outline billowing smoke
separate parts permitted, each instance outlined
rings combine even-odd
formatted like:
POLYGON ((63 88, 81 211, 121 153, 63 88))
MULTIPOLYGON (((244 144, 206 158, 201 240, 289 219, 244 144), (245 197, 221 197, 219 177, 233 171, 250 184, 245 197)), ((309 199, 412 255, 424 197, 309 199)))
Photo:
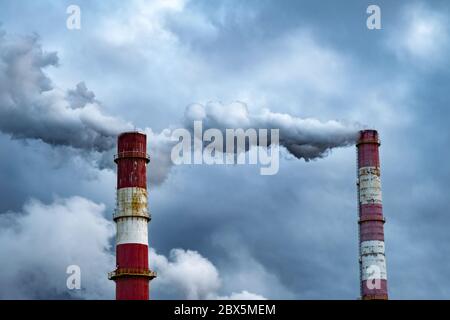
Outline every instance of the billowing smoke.
POLYGON ((67 146, 83 150, 103 152, 110 149, 116 144, 116 136, 119 132, 131 129, 132 125, 119 119, 103 114, 93 92, 89 91, 84 83, 79 83, 75 89, 65 92, 54 87, 51 80, 44 72, 45 68, 59 65, 56 52, 44 52, 37 36, 19 37, 7 37, 3 31, 0 35, 0 131, 18 139, 37 139, 54 146, 67 146))
POLYGON ((211 102, 205 105, 197 104, 193 104, 187 107, 185 112, 184 121, 185 125, 192 130, 193 121, 201 121, 205 130, 211 128, 216 128, 221 130, 225 136, 225 129, 232 129, 241 128, 245 130, 250 128, 259 129, 279 129, 279 143, 283 146, 294 156, 299 159, 302 158, 307 161, 326 156, 329 151, 334 148, 348 146, 354 144, 358 135, 359 127, 355 124, 349 125, 336 121, 332 121, 322 122, 316 119, 308 118, 304 119, 285 114, 272 112, 266 109, 257 114, 250 114, 246 104, 241 102, 236 102, 226 105, 216 102, 211 102))
MULTIPOLYGON (((124 120, 103 114, 100 104, 93 92, 89 90, 84 82, 78 83, 74 89, 64 91, 53 85, 51 80, 44 72, 45 68, 59 65, 56 52, 44 52, 37 36, 21 37, 7 37, 4 33, 0 33, 0 131, 18 139, 37 139, 54 146, 63 146, 73 148, 100 168, 114 169, 113 157, 116 138, 120 132, 133 130, 134 126, 124 120)), ((351 145, 356 141, 358 125, 349 125, 336 121, 321 122, 315 119, 302 119, 286 114, 276 113, 266 110, 252 115, 244 103, 236 102, 227 105, 212 102, 205 105, 195 104, 186 107, 181 127, 192 129, 194 120, 202 121, 204 129, 215 128, 225 131, 225 129, 279 129, 280 143, 296 158, 302 158, 307 161, 326 156, 331 149, 351 145)), ((167 129, 155 134, 150 128, 143 129, 148 136, 148 148, 151 159, 149 167, 149 181, 151 185, 162 184, 167 178, 172 166, 171 151, 176 142, 171 138, 171 130, 167 129)))
MULTIPOLYGON (((115 258, 111 251, 111 239, 114 234, 114 223, 105 217, 105 206, 81 197, 57 198, 53 203, 45 204, 36 200, 29 201, 20 212, 0 213, 0 257, 2 257, 2 272, 0 272, 0 299, 114 299, 114 283, 108 280, 107 273, 115 267, 115 258), (66 273, 67 267, 76 265, 80 268, 80 289, 68 289, 67 280, 70 274, 66 273)), ((263 299, 263 297, 245 290, 239 293, 231 292, 230 296, 223 296, 222 281, 218 269, 206 258, 196 251, 177 249, 172 250, 168 259, 150 248, 149 253, 152 268, 158 272, 158 278, 151 284, 155 297, 171 299, 263 299)))
POLYGON ((203 299, 213 299, 221 285, 219 273, 215 266, 208 260, 195 251, 178 249, 174 249, 170 251, 169 259, 162 255, 157 254, 154 250, 150 249, 150 260, 156 269, 160 278, 157 284, 155 280, 155 290, 158 291, 165 288, 166 292, 162 292, 161 294, 169 295, 173 297, 184 298, 192 300, 203 299), (189 274, 189 278, 185 276, 189 274))
POLYGON ((2 272, 0 272, 0 299, 58 299, 75 298, 98 299, 113 299, 114 284, 108 281, 106 274, 115 266, 115 261, 111 253, 111 245, 109 240, 114 234, 114 224, 103 216, 105 206, 80 197, 72 197, 65 199, 56 199, 52 204, 45 204, 36 200, 31 200, 26 204, 21 212, 0 213, 0 255, 2 263, 2 272), (66 283, 68 275, 67 268, 72 265, 79 266, 81 270, 81 290, 68 290, 66 283))
POLYGON ((77 84, 76 89, 67 91, 66 99, 67 99, 69 103, 71 108, 75 109, 80 108, 84 108, 87 104, 98 103, 95 99, 95 94, 87 88, 85 82, 81 82, 77 84))
MULTIPOLYGON (((182 127, 189 130, 194 138, 194 121, 201 121, 203 130, 213 128, 221 130, 224 137, 226 137, 225 129, 269 129, 279 129, 279 144, 295 157, 307 161, 324 157, 334 148, 353 145, 356 141, 360 128, 359 124, 347 124, 337 121, 322 122, 316 119, 308 118, 304 119, 292 116, 288 114, 276 113, 266 110, 254 114, 250 113, 246 104, 242 102, 235 102, 227 105, 216 102, 211 102, 205 105, 193 104, 186 107, 182 121, 182 127)), ((165 181, 169 174, 172 166, 171 154, 172 148, 178 141, 174 141, 171 136, 171 130, 167 129, 158 134, 147 128, 146 132, 148 137, 149 150, 152 160, 150 164, 150 182, 159 184, 165 181)), ((240 152, 236 148, 234 152, 240 152)))
MULTIPOLYGON (((89 90, 84 82, 77 83, 76 88, 64 91, 53 85, 51 80, 44 72, 45 68, 58 66, 58 58, 56 52, 46 52, 42 49, 37 36, 19 37, 7 37, 4 32, 0 32, 0 131, 16 139, 37 139, 53 146, 71 147, 78 150, 80 154, 100 168, 116 169, 112 158, 115 150, 117 135, 124 131, 134 130, 134 126, 130 123, 118 118, 106 115, 103 111, 99 101, 95 99, 95 93, 89 90)), ((166 178, 171 167, 170 150, 172 145, 167 130, 156 134, 150 129, 144 129, 148 136, 149 148, 151 155, 150 171, 149 180, 152 185, 162 183, 166 178)))
POLYGON ((159 296, 163 298, 173 298, 194 300, 203 299, 236 300, 264 300, 266 298, 258 294, 252 293, 246 290, 239 292, 233 292, 228 296, 223 296, 219 294, 223 282, 220 276, 219 271, 213 263, 196 251, 179 249, 172 249, 168 258, 163 255, 157 254, 154 249, 150 249, 149 254, 149 258, 158 274, 158 281, 155 281, 152 287, 155 292, 155 296, 159 296))
MULTIPOLYGON (((25 205, 22 213, 0 213, 0 257, 9 257, 2 260, 2 272, 0 276, 0 298, 112 298, 113 283, 106 278, 106 273, 115 266, 110 244, 114 225, 104 217, 104 206, 79 197, 59 199, 49 205, 34 200, 25 205), (71 291, 66 288, 66 268, 70 265, 79 265, 82 273, 81 291, 71 291)), ((16 139, 36 139, 53 146, 78 150, 80 154, 91 160, 92 154, 99 155, 97 164, 101 167, 114 168, 112 157, 118 133, 134 129, 133 125, 121 119, 104 114, 95 94, 82 81, 73 89, 65 91, 54 85, 44 70, 58 65, 58 58, 55 52, 44 52, 37 36, 23 37, 8 37, 0 29, 0 131, 16 139)), ((307 160, 322 157, 333 148, 349 145, 355 142, 357 128, 334 121, 322 122, 312 119, 302 119, 265 110, 256 114, 250 114, 245 104, 237 102, 230 105, 211 103, 204 106, 197 104, 187 107, 181 126, 190 129, 194 120, 202 120, 204 128, 280 129, 280 144, 296 157, 307 160)), ((196 299, 206 298, 211 299, 261 299, 265 297, 247 291, 231 292, 229 296, 223 296, 221 279, 218 269, 198 252, 178 249, 171 252, 169 258, 150 251, 156 270, 160 272, 159 282, 166 285, 158 287, 155 281, 155 290, 160 290, 161 296, 196 299)), ((169 128, 157 134, 147 127, 148 147, 151 158, 149 174, 151 184, 160 184, 167 178, 172 165, 170 154, 174 143, 169 128)))

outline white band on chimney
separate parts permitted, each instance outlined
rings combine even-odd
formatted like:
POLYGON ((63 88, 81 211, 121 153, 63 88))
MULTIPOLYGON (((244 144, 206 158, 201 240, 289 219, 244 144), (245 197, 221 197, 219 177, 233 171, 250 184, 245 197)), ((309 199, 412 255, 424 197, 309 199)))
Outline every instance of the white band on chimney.
POLYGON ((384 241, 374 240, 370 240, 366 241, 362 241, 360 245, 361 247, 361 254, 379 254, 377 253, 384 254, 385 252, 385 248, 384 241))
POLYGON ((379 169, 375 167, 364 167, 359 169, 359 184, 360 204, 381 204, 382 202, 381 185, 381 181, 379 171, 379 169))
POLYGON ((361 253, 362 275, 362 280, 375 279, 382 279, 386 280, 387 278, 384 241, 371 240, 361 242, 361 253))
POLYGON ((123 216, 148 216, 147 197, 147 191, 145 188, 133 187, 129 187, 127 188, 121 188, 117 190, 117 211, 114 217, 123 216))
POLYGON ((134 243, 148 245, 148 222, 145 218, 133 217, 131 218, 122 218, 117 220, 116 245, 128 243, 134 243))

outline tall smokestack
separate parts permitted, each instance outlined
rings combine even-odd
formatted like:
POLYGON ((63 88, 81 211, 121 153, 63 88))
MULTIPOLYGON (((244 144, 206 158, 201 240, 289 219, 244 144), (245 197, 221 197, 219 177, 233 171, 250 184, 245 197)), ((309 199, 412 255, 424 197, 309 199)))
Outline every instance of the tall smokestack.
POLYGON ((109 278, 116 282, 116 300, 149 300, 149 281, 157 275, 149 269, 148 254, 148 223, 150 219, 147 204, 147 186, 146 169, 149 158, 146 152, 146 135, 138 132, 125 132, 118 137, 118 152, 114 159, 117 165, 117 207, 113 217, 117 225, 116 244, 116 270, 109 274, 109 278))
POLYGON ((357 144, 358 178, 357 182, 358 188, 359 226, 359 251, 361 298, 365 300, 377 299, 382 300, 388 299, 387 286, 387 279, 385 255, 384 234, 384 225, 385 221, 382 210, 382 202, 380 172, 379 149, 380 143, 377 130, 364 130, 360 132, 357 144))

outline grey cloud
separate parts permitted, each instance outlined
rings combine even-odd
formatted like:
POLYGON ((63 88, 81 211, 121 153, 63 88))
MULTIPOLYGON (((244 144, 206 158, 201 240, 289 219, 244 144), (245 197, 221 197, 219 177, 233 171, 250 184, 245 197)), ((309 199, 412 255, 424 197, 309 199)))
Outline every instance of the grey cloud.
MULTIPOLYGON (((222 131, 225 137, 225 130, 241 128, 266 129, 279 129, 280 135, 280 145, 284 146, 294 157, 308 161, 313 159, 325 157, 332 149, 339 147, 347 147, 355 143, 360 126, 356 124, 346 124, 336 121, 322 122, 316 119, 303 119, 286 114, 276 113, 266 110, 256 114, 250 114, 246 104, 241 102, 236 102, 226 105, 216 102, 211 102, 205 105, 193 104, 186 107, 182 121, 184 127, 193 132, 194 121, 202 121, 203 129, 216 128, 222 131)), ((166 129, 159 133, 155 133, 149 128, 145 128, 151 160, 149 167, 149 181, 151 185, 159 185, 166 180, 173 166, 171 155, 172 147, 179 141, 174 141, 170 129, 166 129)), ((109 152, 103 158, 109 166, 113 163, 109 160, 113 155, 109 152)))
POLYGON ((360 126, 355 124, 349 125, 336 121, 322 122, 316 119, 311 118, 303 119, 286 114, 276 113, 266 110, 256 114, 250 114, 246 104, 241 102, 235 102, 228 105, 224 105, 220 103, 209 103, 204 106, 199 104, 194 104, 187 107, 185 114, 184 122, 188 128, 192 129, 194 120, 201 121, 205 129, 212 128, 216 128, 222 130, 224 135, 227 128, 260 129, 279 129, 280 141, 280 145, 284 146, 296 158, 308 161, 312 159, 324 157, 332 148, 349 146, 355 143, 360 126))
POLYGON ((78 149, 96 151, 103 151, 111 149, 115 144, 115 137, 119 132, 130 129, 130 125, 116 118, 103 114, 100 107, 93 99, 93 93, 87 90, 84 84, 80 83, 75 91, 69 91, 68 95, 53 87, 51 80, 44 72, 45 68, 57 65, 58 59, 55 52, 44 52, 37 37, 8 37, 4 34, 0 39, 0 130, 17 139, 38 139, 55 146, 68 146, 78 149))
POLYGON ((79 196, 66 199, 59 199, 50 204, 45 204, 35 200, 29 201, 20 213, 8 213, 0 214, 0 255, 2 259, 2 272, 0 276, 0 299, 46 299, 85 298, 96 299, 113 297, 113 285, 108 281, 106 274, 115 265, 113 257, 110 253, 110 246, 109 239, 113 234, 114 230, 113 223, 105 219, 102 215, 105 206, 96 204, 79 196), (81 284, 82 290, 68 290, 66 284, 67 277, 66 270, 69 265, 78 265, 81 269, 81 284))
POLYGON ((159 299, 170 298, 196 300, 200 299, 239 300, 249 299, 254 300, 261 300, 266 299, 261 295, 244 290, 240 292, 233 292, 229 295, 223 295, 223 279, 217 267, 209 260, 196 251, 192 250, 179 249, 171 249, 168 257, 157 253, 154 249, 149 249, 149 258, 153 267, 158 273, 158 277, 152 284, 155 296, 159 299))
POLYGON ((171 158, 171 151, 176 142, 173 141, 171 135, 170 130, 166 129, 159 133, 155 133, 152 129, 146 127, 145 132, 147 135, 148 152, 150 153, 150 162, 148 166, 149 173, 148 180, 151 186, 155 185, 159 185, 163 183, 167 179, 171 169, 173 165, 171 158))
MULTIPOLYGON (((399 42, 399 51, 386 50, 386 41, 391 36, 407 34, 412 21, 402 19, 410 5, 407 1, 381 1, 383 31, 369 31, 365 26, 365 10, 368 4, 363 1, 349 1, 339 7, 332 1, 266 1, 223 1, 219 3, 192 1, 178 14, 185 16, 193 12, 213 22, 214 30, 200 22, 187 32, 182 27, 190 21, 163 21, 177 38, 170 37, 164 41, 138 33, 119 47, 109 46, 93 33, 68 33, 55 22, 63 11, 51 1, 25 1, 1 3, 0 17, 12 32, 30 33, 37 29, 51 44, 61 47, 62 64, 56 72, 71 84, 83 79, 102 101, 117 114, 143 128, 151 127, 155 135, 179 118, 186 104, 211 100, 232 101, 238 99, 247 102, 253 115, 252 107, 270 107, 272 112, 330 119, 361 120, 378 129, 382 138, 381 155, 384 210, 387 220, 385 232, 390 296, 394 298, 448 298, 448 221, 449 167, 444 161, 449 158, 448 102, 449 72, 441 63, 449 54, 439 36, 432 52, 444 59, 432 59, 432 55, 414 55, 399 42), (279 39, 289 36, 291 46, 281 45, 279 39), (311 43, 298 35, 301 31, 309 32, 311 43), (43 22, 32 18, 36 15, 53 18, 43 22), (21 12, 27 23, 17 17, 16 12, 21 12)), ((221 296, 247 290, 269 298, 355 299, 358 295, 355 159, 353 148, 338 148, 324 161, 281 161, 279 175, 261 178, 253 167, 197 166, 171 167, 165 183, 150 191, 150 207, 154 216, 150 228, 150 244, 170 260, 171 248, 189 248, 202 254, 218 269, 222 280, 221 296), (237 246, 246 248, 236 257, 233 253, 237 246), (239 242, 225 241, 229 235, 237 236, 239 242)), ((2 211, 20 206, 30 195, 48 201, 54 191, 66 196, 77 194, 114 206, 115 175, 106 169, 97 173, 77 157, 67 157, 70 164, 56 165, 55 151, 37 141, 27 141, 27 147, 0 134, 1 151, 1 171, 2 211)), ((98 20, 115 21, 120 28, 134 22, 126 12, 128 5, 108 6, 108 11, 91 1, 82 2, 86 18, 92 14, 92 26, 98 30, 98 20)), ((425 5, 432 12, 449 12, 448 0, 437 0, 425 5)), ((151 284, 155 290, 152 298, 173 297, 172 293, 156 290, 161 277, 151 284)), ((107 165, 112 166, 112 149, 100 154, 107 165)), ((162 167, 152 160, 149 179, 162 167)), ((111 37, 117 33, 106 28, 111 37)), ((149 140, 149 154, 154 149, 149 140)), ((67 91, 60 94, 65 100, 67 91)))
POLYGON ((81 82, 77 84, 76 89, 71 89, 67 91, 66 99, 67 99, 71 107, 75 109, 79 108, 83 108, 89 103, 94 103, 95 101, 95 94, 87 88, 85 82, 81 82))
POLYGON ((414 2, 408 6, 405 6, 402 14, 397 22, 397 28, 387 37, 386 44, 389 50, 394 52, 400 62, 417 63, 420 68, 427 69, 438 66, 440 67, 447 64, 446 58, 450 51, 450 44, 449 40, 450 28, 450 21, 448 15, 439 10, 431 9, 427 3, 414 2))
POLYGON ((218 271, 210 261, 201 256, 198 252, 192 251, 187 251, 180 249, 175 249, 170 252, 170 262, 166 257, 156 254, 155 250, 150 250, 150 259, 158 272, 159 278, 157 282, 155 280, 155 290, 180 298, 195 299, 201 299, 212 298, 212 295, 219 289, 221 284, 218 271))
MULTIPOLYGON (((20 212, 9 212, 0 214, 0 256, 9 258, 2 260, 2 272, 0 276, 0 299, 66 299, 70 298, 85 299, 113 299, 114 283, 107 279, 107 273, 115 267, 115 259, 111 251, 110 240, 114 233, 114 224, 103 216, 105 206, 81 197, 59 198, 49 205, 36 200, 29 201, 20 212), (71 290, 67 288, 66 281, 69 276, 66 272, 69 265, 79 266, 81 271, 81 290, 71 290)), ((151 263, 159 273, 154 288, 159 296, 169 295, 183 299, 240 299, 249 297, 256 299, 264 297, 245 290, 240 293, 233 293, 229 296, 219 295, 222 283, 219 271, 209 260, 198 253, 190 250, 175 249, 171 251, 169 259, 153 250, 149 251, 151 263)))

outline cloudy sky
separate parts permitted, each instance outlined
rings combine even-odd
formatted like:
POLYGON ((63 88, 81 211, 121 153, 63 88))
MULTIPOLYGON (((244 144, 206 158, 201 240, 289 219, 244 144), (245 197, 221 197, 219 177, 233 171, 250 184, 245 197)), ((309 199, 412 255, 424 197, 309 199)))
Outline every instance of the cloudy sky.
POLYGON ((311 161, 295 158, 284 149, 277 175, 261 176, 257 165, 222 166, 194 165, 172 166, 161 156, 166 151, 164 129, 181 127, 186 119, 186 106, 216 104, 227 110, 223 120, 235 119, 236 103, 246 106, 250 114, 259 114, 264 110, 328 124, 338 123, 348 127, 370 127, 380 131, 386 251, 390 298, 399 299, 450 299, 450 238, 449 167, 450 4, 446 1, 347 1, 338 5, 335 1, 205 1, 185 0, 123 1, 62 1, 0 0, 0 265, 0 299, 35 299, 66 298, 113 299, 114 285, 105 274, 114 268, 114 224, 110 221, 115 203, 115 175, 112 157, 116 133, 138 127, 149 134, 149 153, 156 158, 149 169, 151 222, 149 229, 151 268, 158 270, 159 277, 151 283, 152 299, 179 298, 357 299, 359 293, 355 147, 342 145, 311 161), (66 267, 73 264, 81 266, 82 290, 66 289, 66 267), (382 30, 369 30, 366 26, 368 4, 380 5, 382 30), (76 3, 81 9, 81 30, 66 29, 67 7, 76 3))

